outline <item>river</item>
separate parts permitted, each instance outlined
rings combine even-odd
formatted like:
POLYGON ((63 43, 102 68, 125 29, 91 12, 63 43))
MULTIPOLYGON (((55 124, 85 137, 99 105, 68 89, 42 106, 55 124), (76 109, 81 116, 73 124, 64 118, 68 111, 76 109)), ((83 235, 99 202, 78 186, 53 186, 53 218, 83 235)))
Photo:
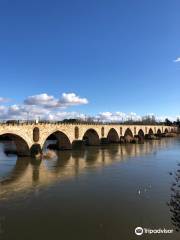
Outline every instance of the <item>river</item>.
POLYGON ((0 143, 0 239, 17 240, 41 239, 86 240, 111 240, 122 239, 126 240, 135 239, 180 239, 180 235, 178 231, 180 228, 180 207, 179 203, 180 199, 180 138, 164 138, 160 140, 147 141, 143 144, 132 144, 122 145, 116 144, 97 147, 87 147, 78 150, 57 152, 57 158, 49 160, 35 161, 29 158, 18 158, 14 155, 6 156, 3 152, 3 145, 0 143), (162 234, 144 234, 140 237, 135 235, 134 231, 136 227, 155 229, 172 229, 174 233, 162 234))

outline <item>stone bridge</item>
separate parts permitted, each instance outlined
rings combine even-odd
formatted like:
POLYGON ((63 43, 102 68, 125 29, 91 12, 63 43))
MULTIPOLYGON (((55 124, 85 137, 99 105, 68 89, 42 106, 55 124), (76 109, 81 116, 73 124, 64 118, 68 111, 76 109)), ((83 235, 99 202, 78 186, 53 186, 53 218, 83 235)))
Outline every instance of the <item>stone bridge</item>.
POLYGON ((89 145, 98 145, 101 143, 107 143, 130 142, 134 139, 143 139, 146 137, 154 135, 158 136, 162 136, 166 133, 172 132, 176 132, 177 130, 176 126, 153 125, 129 125, 107 124, 73 124, 51 123, 22 123, 16 124, 0 124, 0 140, 3 139, 13 140, 16 145, 16 149, 18 154, 23 156, 28 155, 31 153, 36 153, 40 152, 43 148, 47 139, 57 139, 57 148, 62 150, 67 149, 71 149, 77 143, 85 143, 89 145))

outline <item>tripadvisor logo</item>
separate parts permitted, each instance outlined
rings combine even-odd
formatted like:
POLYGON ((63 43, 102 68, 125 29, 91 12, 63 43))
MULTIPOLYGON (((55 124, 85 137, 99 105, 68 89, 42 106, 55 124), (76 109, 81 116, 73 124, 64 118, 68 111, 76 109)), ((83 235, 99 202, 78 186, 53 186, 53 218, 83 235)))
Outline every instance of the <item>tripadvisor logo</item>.
POLYGON ((141 236, 139 235, 146 234, 169 234, 173 233, 174 230, 172 229, 167 229, 163 228, 162 230, 162 228, 156 229, 144 228, 140 227, 136 227, 135 230, 135 234, 141 236))
POLYGON ((143 233, 143 228, 141 227, 136 227, 135 230, 135 234, 138 235, 142 235, 143 233))

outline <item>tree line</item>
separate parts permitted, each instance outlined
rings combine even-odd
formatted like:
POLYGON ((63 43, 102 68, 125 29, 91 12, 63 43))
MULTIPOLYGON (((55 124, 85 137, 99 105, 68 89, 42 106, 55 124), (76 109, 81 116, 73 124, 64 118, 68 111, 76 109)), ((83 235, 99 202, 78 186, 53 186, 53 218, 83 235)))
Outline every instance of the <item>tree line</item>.
POLYGON ((167 118, 163 121, 159 121, 154 117, 156 116, 152 116, 146 115, 148 116, 143 116, 141 119, 135 120, 133 118, 125 119, 127 120, 115 121, 102 121, 101 119, 90 117, 88 117, 84 119, 79 119, 74 118, 72 119, 67 119, 56 121, 52 121, 40 119, 38 121, 36 120, 27 120, 29 121, 23 120, 11 120, 3 121, 2 123, 12 124, 29 123, 57 123, 78 124, 118 124, 137 125, 159 125, 174 126, 178 126, 180 129, 180 120, 178 117, 176 121, 171 121, 167 118))

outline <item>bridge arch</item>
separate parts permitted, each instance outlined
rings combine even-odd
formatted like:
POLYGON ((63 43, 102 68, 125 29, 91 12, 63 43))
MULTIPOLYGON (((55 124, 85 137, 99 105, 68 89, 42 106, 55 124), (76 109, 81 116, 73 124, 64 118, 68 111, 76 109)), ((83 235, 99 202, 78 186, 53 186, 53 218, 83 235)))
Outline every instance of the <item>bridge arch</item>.
POLYGON ((161 130, 159 128, 157 131, 157 135, 161 135, 161 130))
POLYGON ((125 131, 124 136, 125 142, 132 142, 133 138, 133 134, 130 128, 127 128, 125 131))
POLYGON ((145 135, 143 130, 141 128, 138 132, 138 136, 141 138, 144 138, 144 134, 145 135))
POLYGON ((11 141, 13 145, 14 143, 15 149, 15 153, 19 156, 29 156, 30 154, 30 145, 29 147, 28 143, 23 137, 13 133, 9 132, 7 133, 0 134, 0 139, 2 142, 5 141, 11 141))
POLYGON ((72 148, 72 145, 68 137, 64 132, 60 131, 56 131, 50 134, 49 135, 46 139, 43 145, 43 149, 46 148, 51 145, 51 147, 56 149, 59 150, 67 150, 72 148), (47 140, 53 140, 54 144, 53 142, 52 144, 47 142, 47 140))
POLYGON ((84 134, 83 137, 83 141, 84 141, 86 145, 99 145, 100 143, 99 135, 98 134, 95 130, 91 128, 92 129, 88 129, 84 134))
POLYGON ((153 128, 150 128, 148 133, 149 135, 153 135, 154 133, 152 129, 153 128))
POLYGON ((164 133, 168 133, 168 128, 165 128, 164 133))
POLYGON ((140 128, 137 135, 138 141, 139 143, 143 143, 144 141, 145 135, 143 130, 141 129, 140 128))
POLYGON ((152 128, 149 128, 148 132, 147 130, 147 134, 145 134, 145 138, 148 139, 152 140, 154 136, 154 133, 152 128))
POLYGON ((112 127, 109 131, 107 136, 108 142, 112 143, 116 143, 120 141, 117 131, 113 128, 112 127))

